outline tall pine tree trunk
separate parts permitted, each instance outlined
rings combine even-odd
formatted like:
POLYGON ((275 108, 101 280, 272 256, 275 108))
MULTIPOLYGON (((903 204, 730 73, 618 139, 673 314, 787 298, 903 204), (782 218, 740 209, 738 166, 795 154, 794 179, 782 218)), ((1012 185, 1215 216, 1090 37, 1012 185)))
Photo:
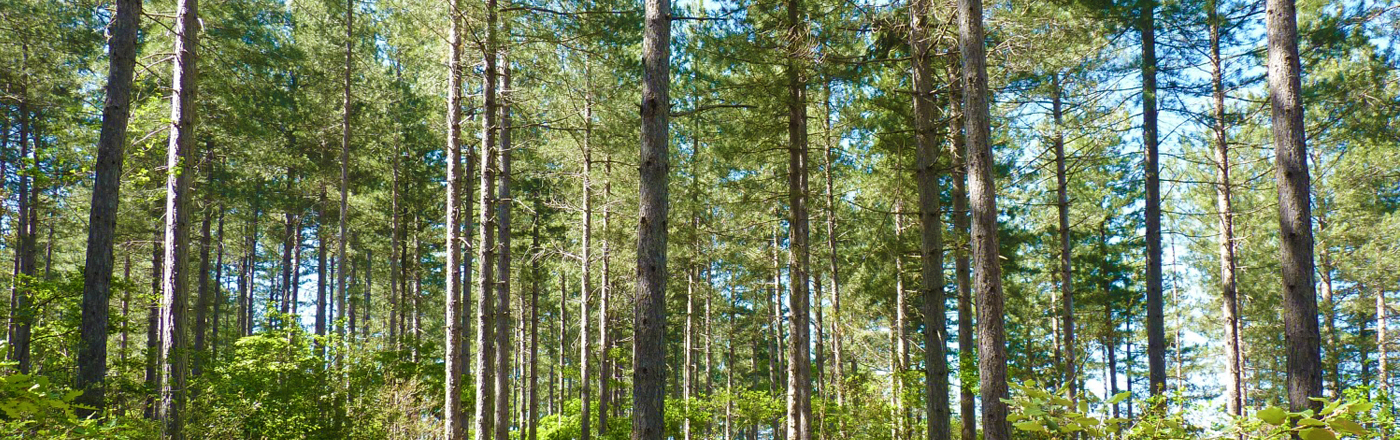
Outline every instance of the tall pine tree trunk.
POLYGON ((161 438, 183 439, 183 413, 186 397, 185 309, 187 305, 188 275, 186 269, 190 197, 189 190, 196 155, 193 151, 197 49, 199 23, 196 0, 181 0, 177 6, 175 56, 172 78, 171 127, 167 155, 166 197, 161 311, 159 323, 161 342, 160 403, 157 416, 162 421, 161 438))
POLYGON ((486 43, 484 57, 483 87, 484 101, 482 135, 482 143, 480 151, 480 235, 478 241, 478 296, 476 304, 477 325, 476 392, 475 400, 474 433, 475 440, 488 440, 494 438, 495 416, 495 374, 505 374, 496 370, 495 359, 497 347, 495 341, 495 278, 496 252, 495 235, 497 231, 497 210, 491 209, 495 204, 494 192, 498 158, 496 141, 499 132, 497 102, 497 0, 487 0, 486 43))
POLYGON ((934 121, 933 76, 930 60, 932 41, 927 20, 931 19, 931 0, 915 0, 910 3, 910 42, 912 55, 914 124, 917 162, 916 176, 919 195, 919 216, 921 228, 921 241, 920 254, 922 266, 920 296, 923 302, 925 355, 925 410, 928 418, 927 435, 928 440, 945 440, 951 438, 948 393, 948 370, 945 353, 946 334, 941 197, 940 178, 934 121))
POLYGON ((1271 110, 1271 130, 1275 154, 1280 221, 1280 258, 1282 269, 1288 396, 1291 409, 1298 412, 1306 408, 1321 409, 1321 403, 1308 399, 1322 396, 1321 378, 1320 341, 1314 280, 1314 249, 1310 202, 1310 183, 1304 132, 1304 110, 1301 97, 1301 75, 1295 5, 1293 0, 1267 0, 1268 81, 1271 110))
POLYGON ((1239 330, 1240 315, 1236 281, 1237 266, 1234 250, 1234 232, 1230 174, 1231 168, 1225 122, 1225 91, 1223 79, 1223 58, 1221 54, 1222 26, 1218 1, 1210 0, 1207 6, 1212 72, 1213 122, 1212 126, 1216 172, 1217 214, 1219 233, 1217 241, 1220 261, 1220 283, 1226 354, 1226 413, 1237 417, 1243 415, 1243 366, 1239 330))
POLYGON ((446 234, 445 273, 445 370, 444 437, 451 440, 465 439, 465 413, 462 406, 462 398, 464 375, 463 359, 459 352, 462 348, 463 319, 459 316, 463 311, 460 294, 462 279, 459 275, 461 250, 460 245, 460 192, 461 118, 462 71, 460 66, 462 55, 462 19, 459 0, 448 1, 447 13, 450 18, 450 51, 448 63, 446 173, 446 201, 445 230, 446 234))
POLYGON ((1070 400, 1077 403, 1077 386, 1074 309, 1073 276, 1071 262, 1071 232, 1070 228, 1067 165, 1062 124, 1063 123, 1062 84, 1060 76, 1056 74, 1053 79, 1053 87, 1052 110, 1055 129, 1053 142, 1056 155, 1057 199, 1059 247, 1059 270, 1061 301, 1061 307, 1064 359, 1064 383, 1067 388, 1070 400))
MULTIPOLYGON (((101 413, 105 407, 105 386, 108 326, 108 310, 113 264, 113 246, 120 193, 120 182, 130 110, 131 85, 134 74, 136 43, 142 6, 141 0, 118 0, 110 28, 108 78, 101 130, 99 135, 95 177, 93 185, 84 273, 81 336, 82 343, 78 356, 77 387, 85 391, 76 402, 91 408, 79 408, 79 414, 101 413)), ((5 131, 0 134, 8 140, 8 120, 5 131)), ((4 182, 4 173, 0 171, 0 182, 4 182)))
POLYGON ((787 178, 790 215, 789 219, 790 287, 789 304, 791 340, 788 345, 787 436, 788 440, 807 440, 811 438, 810 427, 811 412, 810 349, 809 261, 807 196, 808 192, 808 157, 806 107, 806 75, 799 71, 805 48, 802 43, 807 35, 802 20, 802 0, 787 0, 788 61, 786 66, 788 121, 788 153, 787 178))
POLYGON ((977 368, 977 361, 974 343, 973 305, 969 248, 970 219, 968 214, 967 171, 965 160, 965 137, 963 133, 963 114, 960 102, 962 91, 958 73, 950 73, 949 131, 950 135, 950 148, 949 155, 953 160, 952 220, 958 243, 954 251, 955 280, 958 292, 958 336, 959 358, 958 362, 960 414, 962 427, 961 440, 976 440, 977 433, 975 391, 972 375, 977 368))
POLYGON ((637 246, 637 289, 634 318, 635 331, 634 346, 632 440, 661 440, 664 435, 665 332, 666 326, 665 300, 668 203, 669 151, 670 74, 671 0, 645 0, 642 57, 643 78, 640 110, 641 120, 638 241, 637 246))
MULTIPOLYGON (((508 349, 511 345, 510 289, 511 237, 511 221, 510 210, 512 201, 510 184, 511 176, 511 89, 509 60, 503 48, 498 53, 498 68, 500 72, 500 98, 498 103, 500 131, 498 190, 497 206, 483 206, 483 209, 496 209, 498 218, 499 256, 497 272, 496 321, 496 367, 495 406, 496 415, 495 440, 508 440, 508 434, 511 423, 510 414, 510 374, 512 370, 510 360, 513 355, 508 349)), ((502 32, 509 39, 509 19, 503 21, 502 32)))
POLYGON ((1003 319, 1004 302, 1002 289, 997 216, 993 175, 994 163, 990 141, 989 114, 982 4, 981 0, 959 0, 959 38, 962 57, 963 110, 967 148, 969 201, 972 220, 970 240, 976 279, 979 374, 982 405, 983 438, 987 440, 1005 440, 1011 438, 1007 421, 1007 405, 1000 399, 1007 398, 1005 337, 1003 319))
POLYGON ((1155 48, 1155 15, 1156 0, 1142 0, 1137 23, 1141 38, 1142 57, 1140 66, 1141 74, 1143 125, 1142 134, 1145 147, 1145 168, 1146 198, 1145 202, 1147 319, 1146 325, 1148 340, 1149 382, 1150 394, 1154 396, 1164 393, 1166 385, 1166 346, 1163 308, 1160 188, 1158 156, 1158 118, 1156 77, 1157 69, 1157 58, 1155 48))

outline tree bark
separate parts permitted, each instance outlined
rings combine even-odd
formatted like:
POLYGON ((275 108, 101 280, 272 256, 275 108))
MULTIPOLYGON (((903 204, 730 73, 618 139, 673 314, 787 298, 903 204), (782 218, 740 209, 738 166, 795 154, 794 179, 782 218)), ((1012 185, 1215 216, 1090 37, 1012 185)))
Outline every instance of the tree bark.
MULTIPOLYGON (((579 359, 581 410, 580 426, 582 440, 589 440, 591 436, 590 388, 590 365, 591 345, 589 337, 589 328, 592 281, 591 267, 592 261, 592 224, 593 220, 591 139, 593 118, 591 80, 587 80, 585 93, 583 155, 583 215, 582 234, 579 327, 579 359)), ((585 59, 585 71, 587 76, 589 71, 588 59, 585 59)))
MULTIPOLYGON (((78 412, 82 415, 102 412, 105 408, 105 379, 106 373, 108 311, 113 264, 113 247, 120 194, 120 184, 130 109, 131 84, 134 74, 136 43, 142 6, 141 0, 120 0, 116 4, 110 28, 108 80, 100 133, 89 217, 88 244, 85 260, 81 334, 82 343, 78 356, 77 388, 85 390, 77 402, 93 409, 80 408, 78 412)), ((8 139, 8 126, 1 134, 8 139)), ((0 182, 4 181, 4 173, 0 173, 0 182)))
MULTIPOLYGON (((340 166, 338 226, 337 247, 335 268, 336 290, 338 294, 337 312, 338 318, 344 318, 344 308, 348 293, 347 289, 348 259, 347 246, 349 238, 347 225, 349 212, 348 198, 349 184, 349 153, 351 138, 352 96, 352 84, 351 79, 353 56, 353 31, 355 0, 346 0, 345 21, 345 55, 342 76, 343 84, 342 105, 341 148, 338 162, 340 166)), ((336 325, 338 335, 344 336, 346 332, 343 323, 336 325)), ((342 356, 338 352, 337 361, 342 356)))
MULTIPOLYGON (((499 256, 497 272, 496 327, 497 358, 495 396, 496 425, 495 440, 507 440, 510 426, 510 392, 511 356, 515 355, 506 351, 511 345, 510 287, 511 239, 511 221, 510 210, 512 201, 510 184, 511 176, 511 88, 509 60, 503 46, 497 53, 500 85, 498 102, 500 133, 498 187, 497 210, 498 226, 499 256)), ((509 20, 503 20, 502 32, 509 39, 509 20)), ((486 205, 482 209, 492 209, 486 205)))
POLYGON ((1230 174, 1231 168, 1225 122, 1225 90, 1223 80, 1223 59, 1221 52, 1222 24, 1217 0, 1210 0, 1207 6, 1212 72, 1213 122, 1212 126, 1216 172, 1217 214, 1219 233, 1217 241, 1220 261, 1220 283, 1226 354, 1226 413, 1237 417, 1243 415, 1243 366, 1239 330, 1240 315, 1236 281, 1237 264, 1234 249, 1233 215, 1230 174))
POLYGON ((994 164, 990 140, 988 94, 981 0, 959 0, 959 38, 962 57, 963 110, 967 148, 969 198, 972 221, 970 240, 976 278, 979 375, 982 404, 983 438, 987 440, 1004 440, 1010 437, 1007 421, 1007 405, 1000 399, 1007 398, 1005 338, 1003 319, 1003 297, 993 170, 994 164))
POLYGON ((787 439, 792 440, 807 440, 811 438, 810 427, 811 412, 809 286, 809 235, 807 203, 808 189, 808 157, 806 107, 806 79, 799 66, 806 48, 800 45, 807 35, 802 21, 803 13, 802 0, 787 0, 788 57, 786 68, 788 92, 788 170, 789 233, 790 293, 789 297, 790 329, 787 404, 787 439))
POLYGON ((976 394, 972 376, 977 367, 977 361, 974 343, 973 303, 971 279, 971 267, 968 252, 970 225, 968 210, 967 180, 968 176, 965 160, 965 137, 963 133, 964 120, 960 102, 962 91, 959 75, 950 72, 950 89, 949 116, 950 149, 948 153, 953 162, 953 188, 952 192, 953 210, 951 216, 958 242, 954 250, 955 280, 958 291, 958 342, 959 352, 958 367, 960 400, 961 440, 976 440, 976 394))
POLYGON ((542 251, 539 242, 539 213, 543 208, 537 199, 535 206, 535 212, 532 224, 532 239, 531 248, 534 255, 531 259, 531 291, 529 307, 530 312, 529 329, 528 372, 528 399, 525 426, 527 430, 527 440, 537 440, 538 400, 538 327, 539 318, 538 313, 539 285, 542 276, 539 269, 539 258, 542 251))
MULTIPOLYGON (((12 282, 8 336, 10 349, 9 358, 16 363, 21 374, 28 374, 30 370, 30 344, 33 318, 30 302, 31 291, 25 278, 34 275, 35 233, 36 229, 34 211, 37 193, 33 187, 37 187, 22 164, 26 157, 31 157, 32 163, 38 164, 37 135, 34 148, 30 147, 29 136, 32 129, 26 86, 22 83, 20 87, 20 96, 18 106, 20 121, 20 164, 17 168, 21 173, 19 177, 18 226, 16 233, 15 268, 12 282)), ((23 45, 21 65, 28 64, 28 48, 23 45)))
POLYGON ((224 226, 225 208, 221 203, 218 223, 216 244, 217 248, 216 256, 214 282, 212 294, 212 316, 209 340, 210 353, 209 360, 218 360, 220 318, 222 306, 225 300, 223 294, 223 284, 224 226))
POLYGON ((497 210, 491 209, 495 204, 495 180, 497 169, 497 138, 499 131, 497 101, 497 0, 486 0, 486 37, 484 57, 483 87, 484 101, 481 151, 480 149, 480 234, 478 242, 478 296, 476 305, 477 325, 476 394, 475 399, 474 440, 488 440, 494 437, 496 420, 494 418, 495 374, 505 374, 495 370, 496 345, 495 340, 495 278, 496 252, 495 235, 497 231, 497 210))
POLYGON ((1142 46, 1141 72, 1142 82, 1143 140, 1145 145, 1146 217, 1146 257, 1147 323, 1150 394, 1154 396, 1164 393, 1166 385, 1166 349, 1163 304, 1161 261, 1162 256, 1159 167, 1158 160, 1158 120, 1156 75, 1157 71, 1157 58, 1155 48, 1155 11, 1157 0, 1146 0, 1141 3, 1138 22, 1142 46))
POLYGON ((668 203, 669 151, 670 76, 671 0, 645 0, 642 58, 643 80, 642 84, 638 239, 637 244, 637 290, 634 319, 635 326, 634 345, 632 440, 661 440, 664 435, 665 332, 666 326, 665 300, 668 203))
POLYGON ((156 406, 159 383, 158 368, 159 363, 160 335, 159 331, 160 301, 155 298, 160 298, 161 292, 163 245, 161 229, 154 229, 152 238, 151 271, 151 300, 147 308, 147 323, 144 380, 146 398, 144 407, 143 416, 148 419, 154 420, 156 416, 156 406))
POLYGON ((461 292, 460 261, 460 196, 461 131, 460 127, 462 114, 461 106, 462 80, 461 76, 462 40, 462 20, 460 0, 448 1, 447 13, 451 23, 448 68, 447 113, 446 178, 446 208, 445 298, 445 370, 444 437, 453 440, 465 439, 465 414, 462 405, 464 370, 460 353, 463 338, 461 292))
POLYGON ((1056 155, 1057 196, 1059 245, 1061 305, 1064 359, 1064 383, 1067 388, 1070 400, 1077 403, 1077 391, 1076 354, 1074 328, 1074 303, 1070 221, 1069 216, 1069 203, 1066 165, 1067 159, 1064 146, 1062 97, 1063 92, 1061 78, 1057 73, 1053 79, 1053 89, 1052 110, 1055 129, 1053 141, 1056 155))
MULTIPOLYGON (((211 227, 213 212, 212 198, 208 189, 201 187, 205 200, 204 213, 200 228, 200 241, 198 248, 200 255, 197 290, 195 302, 194 343, 194 355, 192 359, 191 376, 200 376, 203 372, 203 366, 205 359, 207 319, 207 312, 209 304, 210 258, 209 249, 211 245, 211 227)), ((208 176, 210 156, 207 150, 205 156, 205 175, 208 176)))
POLYGON ((1271 130, 1275 154, 1281 234, 1280 257, 1282 269, 1288 393, 1291 410, 1300 411, 1306 408, 1321 409, 1321 403, 1308 398, 1321 396, 1320 338, 1317 314, 1317 302, 1314 281, 1314 249, 1310 202, 1310 183, 1304 132, 1304 110, 1301 98, 1301 75, 1295 5, 1293 0, 1267 0, 1268 81, 1271 110, 1271 130))
POLYGON ((185 309, 187 305, 188 274, 186 269, 190 196, 189 188, 196 155, 193 149, 196 82, 197 47, 199 24, 196 0, 180 0, 177 7, 175 57, 172 78, 171 126, 167 155, 167 168, 162 291, 160 326, 161 346, 160 403, 157 416, 162 421, 161 438, 178 439, 185 438, 182 430, 186 392, 185 309))
POLYGON ((923 302, 925 353, 925 410, 928 417, 927 436, 929 440, 951 439, 948 374, 945 351, 946 345, 946 321, 943 264, 943 249, 940 174, 937 168, 939 157, 935 141, 933 79, 930 56, 932 41, 927 20, 931 18, 932 2, 928 0, 913 0, 910 4, 910 43, 912 55, 913 110, 917 163, 916 176, 919 195, 919 216, 921 227, 921 298, 923 302))

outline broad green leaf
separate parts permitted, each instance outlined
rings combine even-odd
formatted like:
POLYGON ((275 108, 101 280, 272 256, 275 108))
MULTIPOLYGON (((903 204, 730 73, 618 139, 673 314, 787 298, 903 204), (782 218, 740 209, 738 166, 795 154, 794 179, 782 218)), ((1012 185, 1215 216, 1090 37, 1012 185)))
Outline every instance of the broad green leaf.
POLYGON ((1130 392, 1125 391, 1117 394, 1113 396, 1106 402, 1110 405, 1120 403, 1126 400, 1131 396, 1130 392))
POLYGON ((1342 419, 1336 419, 1329 421, 1329 425, 1335 430, 1344 432, 1358 436, 1362 436, 1366 435, 1366 431, 1363 426, 1350 420, 1342 419))
POLYGON ((1256 412, 1256 417, 1268 424, 1277 426, 1283 424, 1287 416, 1287 414, 1282 408, 1271 406, 1256 412))
POLYGON ((1324 427, 1328 425, 1323 422, 1313 418, 1302 418, 1298 420, 1298 426, 1319 427, 1324 427))
POLYGON ((1014 427, 1020 430, 1030 432, 1037 432, 1048 433, 1048 430, 1038 422, 1034 421, 1029 421, 1025 422, 1014 423, 1014 427))
POLYGON ((1308 428, 1300 431, 1299 436, 1304 440, 1337 440, 1337 437, 1330 431, 1326 429, 1316 428, 1308 428))

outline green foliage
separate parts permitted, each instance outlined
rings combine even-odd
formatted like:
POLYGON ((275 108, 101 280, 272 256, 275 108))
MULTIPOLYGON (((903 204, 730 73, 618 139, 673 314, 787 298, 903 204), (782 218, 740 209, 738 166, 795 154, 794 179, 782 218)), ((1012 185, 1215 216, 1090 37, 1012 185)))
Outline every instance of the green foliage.
MULTIPOLYGON (((14 373, 0 376, 0 438, 93 439, 138 439, 147 438, 155 431, 147 421, 114 416, 109 419, 79 417, 75 411, 81 407, 74 401, 82 392, 53 384, 47 376, 14 373)), ((0 362, 0 371, 11 371, 16 365, 12 362, 0 362)), ((0 341, 0 352, 9 348, 6 343, 0 341)))
POLYGON ((257 437, 273 439, 322 438, 340 438, 342 427, 336 425, 344 405, 337 394, 344 391, 337 386, 340 376, 337 371, 328 369, 327 364, 312 348, 311 339, 299 329, 288 331, 275 331, 242 338, 234 344, 233 358, 196 382, 196 395, 190 413, 199 419, 193 422, 205 427, 206 435, 212 438, 234 438, 257 437))

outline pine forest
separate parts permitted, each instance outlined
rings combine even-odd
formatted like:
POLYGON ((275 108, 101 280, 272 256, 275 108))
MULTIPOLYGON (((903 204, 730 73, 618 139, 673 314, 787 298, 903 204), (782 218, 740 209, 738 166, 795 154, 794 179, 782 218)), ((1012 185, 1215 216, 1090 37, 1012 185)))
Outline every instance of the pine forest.
POLYGON ((0 439, 890 440, 1400 439, 1400 295, 1400 0, 0 0, 0 288, 0 439))

